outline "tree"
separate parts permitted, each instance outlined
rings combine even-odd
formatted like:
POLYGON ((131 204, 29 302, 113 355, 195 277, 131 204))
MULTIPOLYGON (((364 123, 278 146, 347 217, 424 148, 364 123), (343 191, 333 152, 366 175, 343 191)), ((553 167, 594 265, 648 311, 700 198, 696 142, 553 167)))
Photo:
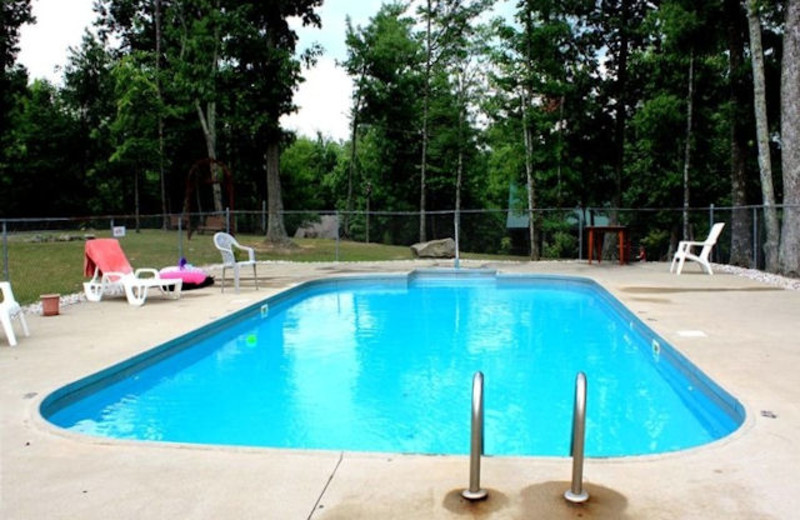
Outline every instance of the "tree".
MULTIPOLYGON (((406 15, 406 7, 398 3, 384 4, 366 26, 349 31, 347 37, 348 57, 344 64, 348 74, 353 77, 361 97, 357 120, 364 132, 356 135, 361 151, 355 160, 360 167, 364 191, 369 190, 369 200, 378 202, 381 206, 396 211, 408 211, 418 207, 419 193, 415 165, 419 164, 420 150, 419 134, 420 112, 420 93, 423 87, 423 78, 419 71, 423 67, 421 43, 414 37, 415 20, 406 15)), ((401 243, 411 243, 419 238, 418 232, 403 224, 397 224, 383 234, 386 240, 401 243)))
POLYGON ((30 0, 2 0, 2 19, 0 25, 0 58, 2 62, 2 70, 0 70, 0 185, 10 183, 8 165, 15 153, 13 147, 14 112, 19 108, 19 97, 24 93, 27 80, 27 75, 22 67, 16 66, 16 57, 18 52, 19 32, 22 25, 36 21, 31 12, 30 0))
POLYGON ((281 154, 280 163, 281 176, 285 179, 284 187, 284 201, 287 207, 300 210, 326 210, 333 207, 333 199, 331 191, 332 182, 329 178, 335 171, 341 155, 343 151, 342 146, 335 142, 324 139, 322 135, 318 134, 316 139, 312 139, 302 136, 294 140, 291 145, 287 146, 281 154))
POLYGON ((11 215, 33 217, 85 214, 85 208, 81 201, 91 191, 86 188, 80 160, 69 153, 78 149, 81 143, 75 118, 65 105, 57 88, 46 80, 35 80, 28 88, 28 93, 21 101, 20 111, 15 117, 15 145, 13 161, 8 164, 8 170, 13 181, 13 190, 0 190, 0 193, 12 194, 6 208, 11 215))
POLYGON ((74 114, 79 143, 77 151, 70 155, 78 158, 78 165, 91 189, 85 191, 83 201, 86 210, 94 214, 100 214, 112 208, 119 210, 123 208, 121 192, 118 181, 121 175, 118 163, 110 164, 108 158, 115 152, 111 134, 111 123, 117 118, 116 96, 116 80, 112 74, 114 63, 112 57, 97 38, 86 31, 79 49, 70 49, 67 63, 64 70, 64 86, 61 91, 62 98, 69 111, 74 114))
POLYGON ((774 196, 771 156, 769 145, 769 129, 767 117, 766 92, 763 53, 761 35, 761 26, 757 11, 755 0, 746 0, 747 17, 750 37, 751 57, 753 72, 754 101, 758 150, 758 160, 765 217, 766 239, 765 246, 766 270, 770 272, 778 272, 778 257, 779 225, 774 196))
MULTIPOLYGON (((528 232, 530 243, 530 258, 535 261, 541 256, 541 215, 536 210, 544 203, 558 203, 564 194, 565 161, 569 153, 566 149, 572 136, 586 115, 586 109, 596 95, 596 50, 585 26, 587 4, 582 2, 558 2, 550 0, 523 0, 518 3, 516 16, 519 27, 505 25, 500 27, 501 51, 497 60, 499 73, 494 80, 506 98, 503 109, 497 114, 501 117, 519 117, 522 125, 518 128, 527 196, 528 232)), ((568 177, 575 173, 569 168, 568 177)))
MULTIPOLYGON (((220 180, 222 172, 217 163, 218 155, 218 107, 220 103, 220 84, 224 83, 224 75, 231 67, 220 70, 226 58, 222 47, 226 13, 222 9, 219 0, 185 0, 176 5, 167 16, 176 22, 172 25, 173 38, 177 43, 173 51, 168 53, 168 61, 173 73, 173 87, 176 96, 184 106, 191 107, 197 116, 197 120, 201 129, 208 158, 212 159, 211 174, 213 179, 220 180)), ((219 212, 223 211, 222 193, 221 183, 212 184, 214 211, 219 212)))
POLYGON ((783 196, 784 214, 780 248, 780 271, 785 274, 796 277, 800 276, 800 0, 788 0, 786 7, 786 17, 783 41, 783 51, 781 85, 781 143, 784 198, 783 196))
MULTIPOLYGON (((95 4, 95 9, 99 15, 99 34, 102 42, 107 43, 111 39, 119 40, 119 56, 137 55, 139 60, 151 60, 152 77, 159 106, 165 107, 164 91, 162 80, 162 65, 164 50, 164 35, 162 30, 164 14, 173 4, 182 4, 174 0, 98 0, 95 4)), ((162 109, 156 116, 155 122, 158 145, 156 151, 158 161, 157 172, 159 179, 159 193, 161 212, 164 217, 162 224, 166 228, 167 199, 164 151, 165 133, 164 113, 162 109)))
POLYGON ((731 241, 730 264, 741 266, 752 266, 750 247, 752 240, 752 221, 749 210, 743 206, 748 205, 747 188, 747 140, 746 125, 748 121, 748 107, 750 99, 747 94, 747 81, 744 55, 745 51, 745 44, 742 9, 740 0, 724 0, 724 15, 728 56, 729 97, 726 110, 730 127, 730 168, 731 204, 734 208, 731 215, 730 230, 731 241))
POLYGON ((155 72, 143 55, 135 53, 118 62, 113 72, 116 81, 117 115, 110 128, 116 145, 110 161, 127 165, 132 172, 134 191, 134 210, 136 218, 136 231, 140 231, 142 177, 157 174, 159 146, 157 130, 157 121, 163 110, 158 93, 158 87, 154 78, 155 72))
MULTIPOLYGON (((466 75, 464 70, 459 71, 458 65, 453 63, 465 59, 467 42, 474 20, 487 9, 490 3, 484 0, 465 1, 459 0, 427 0, 426 4, 419 9, 419 14, 425 22, 425 30, 421 37, 424 54, 421 136, 420 185, 420 213, 419 242, 427 240, 426 225, 430 133, 432 128, 431 113, 432 96, 437 95, 432 90, 435 75, 444 73, 455 80, 456 96, 456 103, 459 103, 459 96, 464 94, 466 75)), ((463 131, 463 114, 459 113, 458 118, 459 131, 463 131)))
MULTIPOLYGON (((638 0, 613 0, 601 2, 599 11, 596 15, 597 23, 596 31, 600 34, 603 42, 609 49, 603 66, 609 71, 608 81, 604 82, 609 92, 609 110, 613 110, 613 169, 614 173, 613 182, 614 191, 611 200, 612 208, 623 207, 623 183, 626 159, 625 153, 628 124, 634 92, 630 80, 630 58, 632 53, 641 52, 647 42, 644 22, 653 8, 649 2, 638 0)), ((612 209, 610 219, 611 223, 619 223, 618 211, 612 209)))
MULTIPOLYGON (((283 221, 283 204, 281 190, 279 163, 281 141, 284 137, 279 120, 282 115, 292 112, 295 108, 292 103, 293 91, 301 81, 301 62, 295 55, 297 36, 288 23, 289 17, 298 17, 304 25, 322 26, 316 10, 322 4, 322 0, 277 0, 265 3, 259 2, 241 2, 229 0, 222 5, 233 14, 229 59, 234 65, 236 73, 231 81, 238 91, 237 106, 239 123, 249 120, 251 135, 263 144, 267 186, 268 218, 266 240, 277 245, 286 245, 290 244, 283 221)), ((301 58, 307 63, 312 62, 319 50, 311 49, 301 58)))

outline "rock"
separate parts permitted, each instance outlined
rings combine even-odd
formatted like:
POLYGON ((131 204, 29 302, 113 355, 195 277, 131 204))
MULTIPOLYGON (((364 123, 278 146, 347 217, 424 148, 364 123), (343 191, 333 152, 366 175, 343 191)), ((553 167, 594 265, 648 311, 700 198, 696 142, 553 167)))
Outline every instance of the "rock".
POLYGON ((447 238, 445 239, 435 240, 422 243, 418 243, 411 246, 412 251, 417 258, 453 258, 455 255, 455 241, 451 238, 447 238))
POLYGON ((334 239, 338 238, 338 219, 336 215, 324 215, 320 217, 320 222, 309 223, 305 223, 303 227, 298 228, 294 234, 294 238, 313 238, 334 239))

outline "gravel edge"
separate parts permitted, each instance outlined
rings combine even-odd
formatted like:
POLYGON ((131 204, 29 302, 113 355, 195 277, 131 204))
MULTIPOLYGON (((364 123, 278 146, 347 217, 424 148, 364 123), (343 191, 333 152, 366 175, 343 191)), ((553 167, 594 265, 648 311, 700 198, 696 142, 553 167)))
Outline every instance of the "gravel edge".
MULTIPOLYGON (((713 268, 716 272, 721 272, 743 277, 787 290, 800 290, 800 279, 789 278, 774 274, 768 273, 754 269, 749 269, 723 264, 712 264, 713 268)), ((86 301, 85 294, 83 292, 60 296, 60 306, 64 307, 67 306, 81 303, 86 301)), ((25 314, 42 314, 42 304, 40 302, 21 307, 25 314)), ((269 264, 292 263, 285 261, 266 261, 261 263, 269 264)), ((368 263, 370 262, 338 262, 342 264, 349 264, 368 263)), ((204 268, 210 268, 217 267, 215 264, 204 268)), ((312 262, 314 264, 323 263, 325 262, 312 262)))

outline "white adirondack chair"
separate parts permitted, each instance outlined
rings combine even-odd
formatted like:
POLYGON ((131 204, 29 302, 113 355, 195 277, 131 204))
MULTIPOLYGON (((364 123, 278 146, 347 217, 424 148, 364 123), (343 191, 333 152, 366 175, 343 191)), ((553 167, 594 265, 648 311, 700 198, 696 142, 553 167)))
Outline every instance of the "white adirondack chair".
POLYGON ((680 275, 686 260, 698 262, 707 274, 713 275, 709 257, 712 249, 716 243, 726 223, 715 223, 712 227, 706 240, 702 242, 692 241, 680 241, 671 264, 670 272, 673 272, 677 263, 677 274, 680 275), (699 254, 695 253, 696 248, 701 248, 699 254))

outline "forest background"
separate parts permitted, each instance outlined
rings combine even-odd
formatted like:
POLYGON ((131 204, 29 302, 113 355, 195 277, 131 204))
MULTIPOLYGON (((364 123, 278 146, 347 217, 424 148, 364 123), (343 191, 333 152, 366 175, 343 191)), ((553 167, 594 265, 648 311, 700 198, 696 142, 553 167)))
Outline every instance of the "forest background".
MULTIPOLYGON (((307 66, 324 51, 315 46, 299 51, 295 23, 320 27, 319 0, 234 1, 230 0, 98 0, 95 5, 98 20, 78 48, 72 49, 60 85, 30 79, 17 60, 19 27, 33 21, 29 0, 3 0, 0 162, 0 219, 123 214, 172 214, 186 211, 187 174, 205 163, 211 176, 232 175, 233 190, 216 183, 206 196, 205 210, 223 211, 231 194, 236 209, 268 208, 267 241, 288 243, 283 217, 286 210, 337 210, 344 215, 342 234, 356 239, 364 234, 364 211, 403 212, 416 215, 382 231, 381 242, 408 243, 432 238, 435 212, 514 209, 527 216, 527 248, 531 259, 572 247, 563 212, 556 219, 543 209, 605 208, 609 221, 646 229, 641 239, 665 257, 679 239, 707 231, 690 212, 713 205, 729 208, 729 262, 752 267, 754 234, 763 234, 764 268, 798 277, 800 264, 800 2, 717 0, 524 0, 514 3, 513 18, 491 18, 492 0, 428 0, 384 4, 364 26, 349 25, 344 35, 348 57, 339 64, 353 80, 350 139, 295 135, 281 128, 280 117, 293 111, 293 96, 307 66), (755 227, 753 206, 761 208, 755 227)), ((486 250, 503 248, 501 238, 475 224, 468 232, 484 236, 486 250)))

